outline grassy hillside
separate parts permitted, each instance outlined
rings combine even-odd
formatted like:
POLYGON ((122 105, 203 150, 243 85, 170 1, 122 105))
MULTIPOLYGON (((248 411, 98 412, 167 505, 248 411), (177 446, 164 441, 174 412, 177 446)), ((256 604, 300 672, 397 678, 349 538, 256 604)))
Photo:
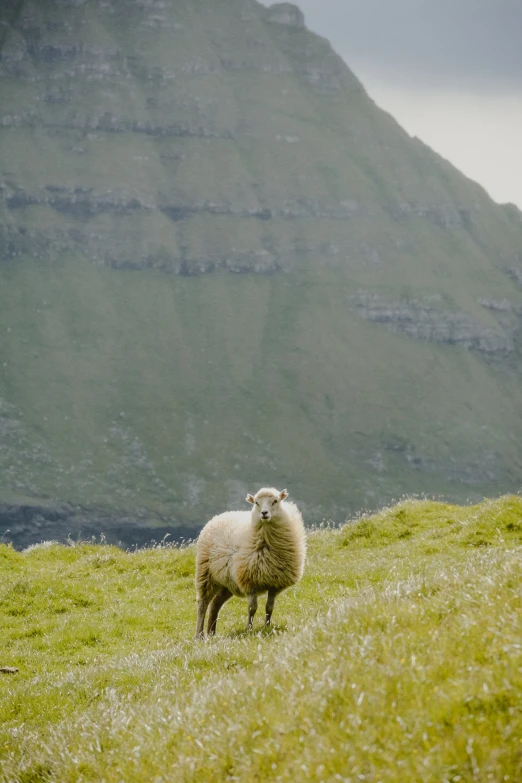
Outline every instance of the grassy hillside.
POLYGON ((422 492, 460 502, 519 489, 522 483, 521 327, 522 323, 522 223, 519 211, 494 204, 484 191, 404 130, 369 98, 360 82, 325 41, 307 30, 299 11, 286 4, 268 9, 253 0, 155 2, 65 3, 6 0, 0 9, 0 530, 19 547, 37 539, 104 531, 111 540, 136 541, 134 524, 172 531, 199 528, 216 507, 235 507, 255 485, 289 483, 311 523, 378 506, 406 493, 422 492), (13 514, 4 504, 39 507, 13 514), (52 521, 54 506, 73 506, 52 521))
POLYGON ((303 582, 278 600, 273 631, 265 632, 259 618, 252 633, 245 632, 245 603, 233 600, 223 610, 215 640, 194 642, 195 610, 193 583, 194 548, 160 547, 128 553, 106 545, 40 546, 21 553, 3 545, 0 549, 2 665, 18 666, 17 675, 0 675, 0 779, 10 783, 152 781, 385 781, 390 783, 518 781, 522 775, 522 649, 520 644, 522 559, 522 500, 518 497, 507 497, 472 507, 408 501, 337 530, 320 530, 309 535, 309 559, 303 582))
MULTIPOLYGON (((373 508, 404 492, 445 493, 462 500, 520 486, 520 445, 522 434, 518 370, 501 362, 492 362, 465 348, 436 345, 387 332, 346 309, 353 288, 342 272, 332 271, 324 282, 303 271, 280 277, 218 276, 189 279, 96 268, 71 258, 47 266, 32 262, 4 264, 0 309, 6 328, 3 340, 5 362, 0 364, 0 386, 5 394, 0 420, 4 438, 0 454, 2 498, 16 502, 60 499, 141 513, 143 522, 168 518, 173 532, 176 522, 200 527, 217 507, 235 507, 255 485, 289 483, 312 524, 328 516, 341 521, 345 509, 373 508)), ((64 524, 54 529, 42 529, 40 538, 76 536, 79 531, 64 524)), ((100 522, 100 532, 112 532, 100 522)))

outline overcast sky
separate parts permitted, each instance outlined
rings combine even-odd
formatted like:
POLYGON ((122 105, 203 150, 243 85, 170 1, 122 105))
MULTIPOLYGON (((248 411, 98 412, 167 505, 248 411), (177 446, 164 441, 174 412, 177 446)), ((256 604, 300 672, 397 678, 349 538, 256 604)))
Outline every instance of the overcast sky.
POLYGON ((308 27, 329 39, 335 49, 362 81, 370 95, 383 108, 390 112, 411 135, 416 135, 453 163, 466 174, 482 184, 496 201, 516 203, 522 210, 522 0, 296 0, 296 4, 304 11, 308 27))

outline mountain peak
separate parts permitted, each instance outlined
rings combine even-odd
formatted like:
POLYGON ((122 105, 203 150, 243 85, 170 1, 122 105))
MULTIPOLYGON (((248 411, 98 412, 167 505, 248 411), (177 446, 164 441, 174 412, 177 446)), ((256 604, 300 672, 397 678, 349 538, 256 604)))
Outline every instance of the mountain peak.
POLYGON ((305 27, 305 18, 303 13, 296 5, 289 3, 277 3, 270 6, 267 10, 266 17, 269 22, 300 28, 305 27))

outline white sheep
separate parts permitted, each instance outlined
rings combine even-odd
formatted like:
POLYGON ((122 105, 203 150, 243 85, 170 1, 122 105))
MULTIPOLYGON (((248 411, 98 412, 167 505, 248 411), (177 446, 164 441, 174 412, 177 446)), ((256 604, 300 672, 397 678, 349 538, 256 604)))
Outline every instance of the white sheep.
POLYGON ((270 624, 276 596, 283 590, 297 583, 303 574, 306 552, 306 539, 302 516, 293 502, 284 502, 288 495, 287 489, 280 491, 273 488, 261 488, 254 497, 249 494, 246 499, 253 506, 252 511, 229 511, 213 517, 201 531, 197 544, 196 567, 196 590, 198 602, 196 637, 203 636, 204 622, 207 609, 210 603, 207 633, 211 635, 215 633, 218 615, 222 605, 233 596, 248 598, 248 627, 252 629, 253 619, 257 609, 257 595, 268 592, 266 607, 266 625, 270 624))

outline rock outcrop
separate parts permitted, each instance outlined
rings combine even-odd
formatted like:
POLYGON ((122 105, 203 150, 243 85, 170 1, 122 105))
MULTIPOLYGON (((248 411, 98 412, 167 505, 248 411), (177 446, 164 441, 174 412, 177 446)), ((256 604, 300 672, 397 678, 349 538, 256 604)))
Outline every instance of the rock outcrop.
POLYGON ((304 13, 296 6, 289 3, 278 3, 271 6, 267 9, 266 16, 267 21, 273 23, 285 25, 299 29, 305 27, 304 13))
MULTIPOLYGON (((507 325, 503 328, 488 328, 479 321, 462 312, 451 311, 439 305, 434 307, 433 301, 410 300, 396 301, 387 301, 378 295, 363 292, 352 299, 353 305, 360 316, 368 320, 385 325, 390 332, 405 334, 416 339, 453 346, 460 346, 489 355, 507 355, 515 350, 515 335, 518 330, 518 324, 507 325)), ((481 305, 495 311, 509 312, 513 309, 505 299, 499 303, 488 300, 479 300, 481 305)))

